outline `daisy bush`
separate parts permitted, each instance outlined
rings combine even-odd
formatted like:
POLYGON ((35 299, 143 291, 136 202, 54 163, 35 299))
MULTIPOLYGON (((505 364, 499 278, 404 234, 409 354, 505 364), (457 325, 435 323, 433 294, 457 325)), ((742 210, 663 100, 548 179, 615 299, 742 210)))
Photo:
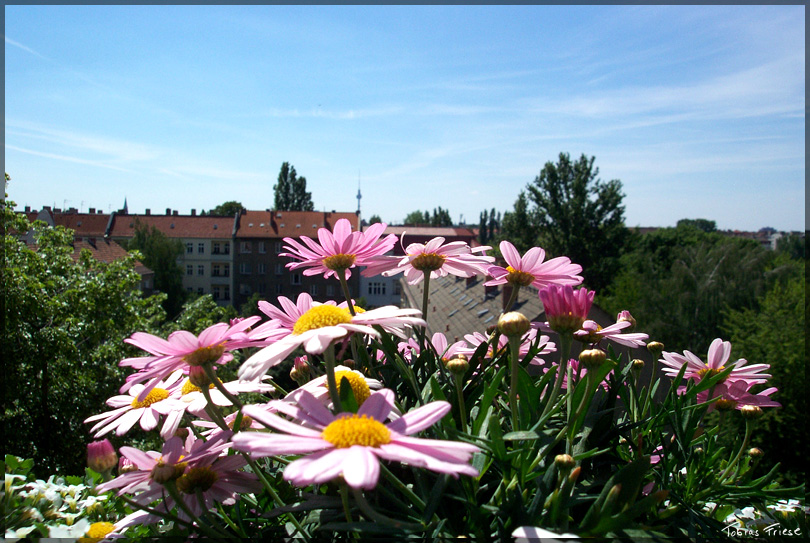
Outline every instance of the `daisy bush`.
POLYGON ((284 239, 290 269, 331 278, 343 287, 344 298, 320 302, 307 295, 258 301, 259 317, 214 324, 197 335, 181 329, 164 338, 139 332, 124 341, 143 352, 119 363, 133 371, 96 415, 87 418, 88 471, 70 487, 62 479, 32 480, 29 463, 7 456, 3 499, 7 539, 57 537, 82 541, 150 537, 330 540, 368 538, 518 540, 663 537, 730 538, 734 529, 766 529, 782 536, 806 534, 803 488, 780 488, 774 481, 777 468, 766 472, 758 467, 764 452, 749 443, 764 410, 780 408, 778 389, 769 385, 768 361, 734 360, 732 344, 718 337, 705 355, 691 353, 686 346, 665 346, 649 337, 628 311, 619 312, 614 322, 598 324, 591 313, 596 293, 582 285, 582 267, 561 254, 551 258, 538 246, 522 255, 507 240, 499 244, 505 263, 485 254, 490 248, 436 239, 403 247, 404 257, 390 256, 397 236, 383 236, 385 224, 354 233, 347 221, 337 221, 333 230, 321 229, 316 238, 284 239), (420 308, 358 307, 345 282, 353 270, 366 276, 399 274, 410 283, 424 283, 423 309, 429 307, 429 281, 449 275, 484 278, 487 287, 511 287, 511 295, 496 325, 455 339, 431 330, 420 308), (540 316, 511 311, 521 287, 536 288, 545 312, 540 316), (104 436, 126 437, 134 427, 154 433, 158 448, 135 442, 115 450, 104 436), (293 386, 272 381, 279 370, 289 372, 293 386), (730 436, 734 416, 744 421, 744 433, 730 436), (223 383, 224 368, 238 379, 223 383))

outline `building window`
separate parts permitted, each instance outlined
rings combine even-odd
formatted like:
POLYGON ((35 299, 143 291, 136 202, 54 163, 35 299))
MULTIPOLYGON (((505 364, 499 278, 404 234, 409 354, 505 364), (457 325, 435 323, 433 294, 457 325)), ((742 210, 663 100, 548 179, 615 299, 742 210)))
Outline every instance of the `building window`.
POLYGON ((316 284, 311 284, 309 287, 309 291, 310 295, 314 296, 318 295, 318 285, 316 284))
POLYGON ((193 293, 193 288, 191 287, 186 287, 187 292, 191 293, 192 291, 193 293))
POLYGON ((223 242, 223 247, 225 256, 230 254, 230 242, 223 242))
POLYGON ((230 242, 214 242, 212 246, 212 254, 223 254, 227 255, 230 254, 230 242))
POLYGON ((198 265, 197 270, 197 275, 200 276, 204 276, 205 274, 205 269, 204 265, 198 265))
POLYGON ((265 294, 267 290, 267 284, 265 283, 260 283, 258 286, 258 293, 263 294, 265 294))
POLYGON ((247 241, 242 241, 241 244, 240 249, 240 253, 251 253, 251 243, 247 241))
POLYGON ((283 246, 282 242, 275 242, 275 244, 274 249, 276 254, 277 254, 281 253, 283 249, 283 246))
POLYGON ((193 275, 193 266, 191 265, 187 265, 186 268, 186 275, 193 275))
POLYGON ((258 263, 257 266, 257 274, 259 274, 264 275, 266 272, 266 264, 264 263, 258 263))
POLYGON ((204 254, 205 252, 205 243, 198 243, 198 254, 204 254))
POLYGON ((197 292, 199 295, 203 295, 204 293, 204 288, 202 287, 198 287, 197 292))
POLYGON ((294 285, 301 285, 301 274, 296 272, 291 274, 291 284, 294 285))
POLYGON ((394 295, 398 295, 397 296, 401 295, 401 289, 400 282, 395 280, 393 289, 394 291, 394 295))
POLYGON ((244 283, 240 283, 240 294, 243 295, 247 296, 251 294, 251 289, 249 284, 244 283))
POLYGON ((370 282, 368 286, 368 295, 386 295, 386 283, 382 282, 370 282))
POLYGON ((217 301, 221 300, 224 301, 230 301, 230 289, 229 285, 215 285, 212 289, 213 298, 217 301))
POLYGON ((189 243, 186 243, 186 253, 188 254, 192 254, 193 252, 193 243, 189 243))
POLYGON ((262 254, 265 254, 266 252, 266 245, 264 241, 262 241, 258 243, 258 252, 262 254))
POLYGON ((276 283, 275 288, 275 292, 278 296, 279 295, 283 294, 283 288, 281 283, 276 283))
POLYGON ((229 277, 229 264, 216 264, 216 263, 212 265, 212 277, 229 277))
POLYGON ((275 274, 278 275, 283 275, 284 271, 284 267, 282 263, 276 263, 275 266, 275 274))
POLYGON ((250 275, 251 273, 251 268, 250 263, 242 262, 244 263, 240 263, 240 273, 243 275, 250 275))
POLYGON ((334 296, 334 287, 332 284, 328 284, 326 287, 326 295, 330 297, 333 296, 334 296))

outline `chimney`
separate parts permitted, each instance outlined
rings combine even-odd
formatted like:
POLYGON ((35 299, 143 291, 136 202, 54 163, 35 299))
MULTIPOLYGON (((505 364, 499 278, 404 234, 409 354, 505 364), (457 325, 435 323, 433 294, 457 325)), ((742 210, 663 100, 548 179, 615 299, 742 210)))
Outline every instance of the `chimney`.
POLYGON ((31 207, 29 206, 25 206, 25 208, 24 208, 26 213, 29 213, 31 211, 31 207))
POLYGON ((175 210, 172 212, 173 216, 177 216, 178 215, 178 211, 176 210, 175 210))
POLYGON ((191 216, 196 216, 196 210, 197 209, 193 208, 191 210, 191 216))
POLYGON ((171 211, 173 211, 169 208, 166 208, 166 213, 165 211, 166 216, 170 216, 171 215, 171 211))
POLYGON ((90 207, 88 213, 91 214, 95 214, 96 211, 95 208, 90 207))
POLYGON ((149 216, 150 214, 151 216, 151 210, 150 208, 146 208, 145 211, 145 215, 149 216))

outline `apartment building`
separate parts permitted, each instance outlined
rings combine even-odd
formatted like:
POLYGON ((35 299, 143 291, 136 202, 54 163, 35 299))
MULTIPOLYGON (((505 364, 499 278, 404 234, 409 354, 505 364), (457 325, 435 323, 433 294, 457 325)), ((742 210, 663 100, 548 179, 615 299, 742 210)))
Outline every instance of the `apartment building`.
MULTIPOLYGON (((359 229, 359 216, 352 212, 334 212, 275 211, 271 210, 259 211, 243 210, 237 217, 234 241, 234 306, 239 307, 257 293, 263 299, 274 303, 279 295, 295 300, 300 293, 308 292, 316 301, 339 300, 343 298, 339 281, 334 278, 325 279, 321 276, 304 276, 302 270, 290 271, 285 265, 295 260, 280 256, 283 251, 283 237, 297 238, 305 235, 316 240, 319 228, 332 230, 338 220, 344 218, 350 221, 354 230, 359 229)), ((348 285, 354 298, 359 296, 359 272, 353 271, 348 285)))

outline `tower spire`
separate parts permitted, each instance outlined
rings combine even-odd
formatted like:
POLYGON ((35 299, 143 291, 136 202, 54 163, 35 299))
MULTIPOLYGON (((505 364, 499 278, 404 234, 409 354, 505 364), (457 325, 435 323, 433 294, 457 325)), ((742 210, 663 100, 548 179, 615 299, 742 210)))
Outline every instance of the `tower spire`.
POLYGON ((360 187, 360 171, 358 171, 358 190, 356 198, 357 198, 357 214, 359 217, 361 210, 361 199, 362 197, 360 187))

